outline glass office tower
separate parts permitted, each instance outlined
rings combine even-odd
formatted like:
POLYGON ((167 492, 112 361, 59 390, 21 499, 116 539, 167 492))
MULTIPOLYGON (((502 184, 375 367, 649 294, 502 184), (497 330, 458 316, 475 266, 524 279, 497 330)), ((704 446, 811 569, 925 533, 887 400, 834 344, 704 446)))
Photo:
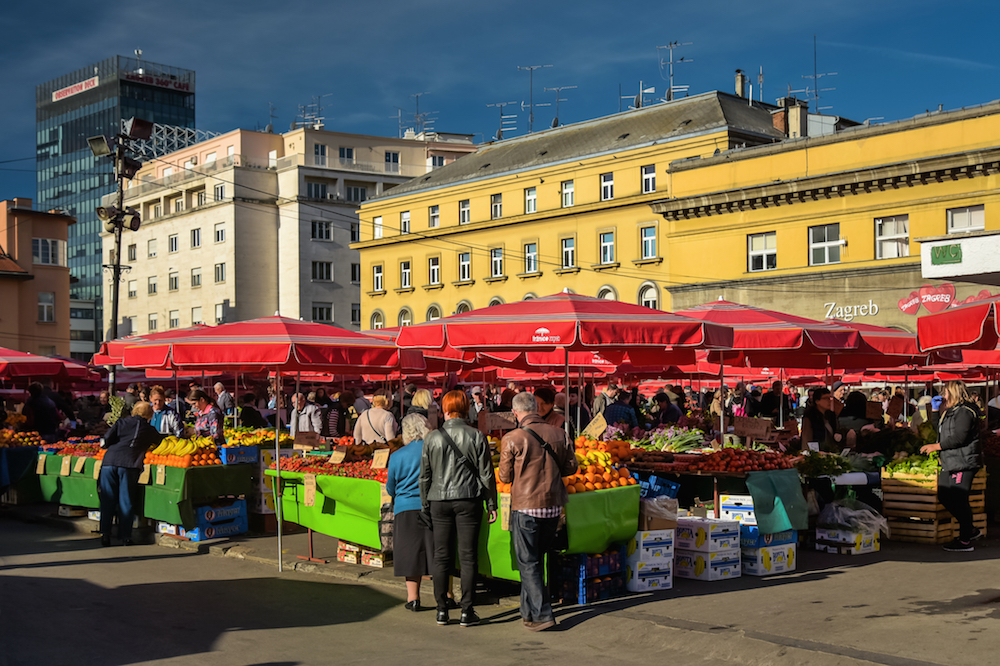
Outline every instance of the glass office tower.
POLYGON ((107 157, 95 158, 88 147, 87 137, 99 135, 110 136, 119 133, 121 120, 136 117, 155 123, 194 129, 195 125, 195 72, 153 63, 134 57, 115 56, 36 86, 36 132, 37 178, 36 208, 40 210, 61 209, 76 217, 78 223, 69 227, 68 262, 72 276, 71 299, 97 300, 97 307, 101 308, 102 285, 108 282, 102 275, 101 224, 95 213, 103 195, 115 192, 113 161, 107 157))

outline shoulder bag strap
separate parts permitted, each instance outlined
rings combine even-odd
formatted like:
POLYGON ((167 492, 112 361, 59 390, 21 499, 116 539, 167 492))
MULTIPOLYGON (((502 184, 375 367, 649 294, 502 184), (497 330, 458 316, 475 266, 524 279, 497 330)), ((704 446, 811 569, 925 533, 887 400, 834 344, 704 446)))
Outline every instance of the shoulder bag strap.
POLYGON ((550 444, 541 437, 541 436, 531 429, 527 427, 521 427, 520 429, 525 431, 530 434, 547 453, 552 456, 553 460, 557 463, 557 469, 559 465, 559 461, 555 453, 550 444))
POLYGON ((365 412, 368 423, 372 430, 382 439, 382 443, 387 443, 387 439, 373 424, 370 418, 370 410, 366 410, 365 412))
POLYGON ((460 461, 473 475, 476 480, 478 485, 483 488, 484 493, 488 491, 483 483, 478 470, 468 458, 460 450, 454 441, 443 426, 437 430, 439 431, 448 445, 452 452, 460 461))

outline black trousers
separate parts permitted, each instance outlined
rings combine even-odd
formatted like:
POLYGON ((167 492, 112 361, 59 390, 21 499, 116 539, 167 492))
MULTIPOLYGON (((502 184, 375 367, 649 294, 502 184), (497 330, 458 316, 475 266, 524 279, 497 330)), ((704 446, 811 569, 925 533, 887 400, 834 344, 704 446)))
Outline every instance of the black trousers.
POLYGON ((949 472, 940 471, 938 479, 938 495, 940 503, 951 513, 960 526, 959 539, 963 541, 969 541, 975 532, 973 512, 970 505, 970 494, 973 481, 979 469, 947 473, 949 472))
POLYGON ((462 613, 473 611, 475 583, 478 565, 477 561, 478 539, 484 503, 478 499, 467 500, 431 501, 430 506, 434 543, 434 557, 433 584, 437 610, 442 611, 447 610, 447 597, 449 576, 452 572, 455 555, 453 544, 457 543, 462 593, 461 602, 462 613))

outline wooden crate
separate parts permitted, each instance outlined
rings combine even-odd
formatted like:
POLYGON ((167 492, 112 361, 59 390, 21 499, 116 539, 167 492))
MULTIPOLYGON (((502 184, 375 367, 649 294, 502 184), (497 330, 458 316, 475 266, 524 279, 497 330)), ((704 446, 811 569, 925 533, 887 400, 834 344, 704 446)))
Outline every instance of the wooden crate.
MULTIPOLYGON (((883 514, 888 520, 891 540, 924 543, 944 543, 957 537, 957 527, 950 514, 938 500, 937 491, 937 477, 911 474, 889 474, 882 470, 883 514)), ((986 472, 981 469, 974 479, 970 496, 970 503, 975 516, 975 524, 985 535, 986 529, 985 500, 986 472)))

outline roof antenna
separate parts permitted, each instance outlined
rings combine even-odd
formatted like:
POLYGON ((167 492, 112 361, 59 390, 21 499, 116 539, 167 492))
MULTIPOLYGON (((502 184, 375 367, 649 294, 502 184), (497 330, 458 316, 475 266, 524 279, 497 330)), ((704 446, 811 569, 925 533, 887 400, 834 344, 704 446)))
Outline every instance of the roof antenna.
POLYGON ((516 114, 512 114, 504 115, 504 108, 507 106, 517 104, 516 101, 493 103, 485 105, 488 107, 498 107, 500 114, 500 124, 494 140, 502 140, 505 131, 509 132, 516 131, 516 114))
POLYGON ((559 102, 568 100, 559 98, 561 91, 568 89, 574 89, 578 86, 562 86, 560 87, 551 87, 542 89, 545 91, 556 91, 556 113, 551 125, 552 129, 559 126, 559 102))
POLYGON ((518 66, 517 70, 525 70, 529 71, 529 112, 528 133, 533 133, 533 73, 536 69, 552 67, 554 65, 534 65, 532 66, 518 66))
POLYGON ((673 68, 674 64, 686 63, 693 62, 693 59, 683 57, 675 61, 673 54, 674 49, 685 46, 691 45, 694 43, 681 43, 674 41, 662 46, 656 47, 658 52, 658 58, 661 78, 668 80, 669 86, 663 101, 673 101, 675 92, 687 92, 689 86, 683 86, 683 90, 674 87, 673 81, 674 75, 673 68), (662 49, 667 49, 669 53, 669 60, 664 60, 659 57, 659 51, 662 49), (668 76, 664 77, 663 72, 664 65, 668 65, 668 76))

